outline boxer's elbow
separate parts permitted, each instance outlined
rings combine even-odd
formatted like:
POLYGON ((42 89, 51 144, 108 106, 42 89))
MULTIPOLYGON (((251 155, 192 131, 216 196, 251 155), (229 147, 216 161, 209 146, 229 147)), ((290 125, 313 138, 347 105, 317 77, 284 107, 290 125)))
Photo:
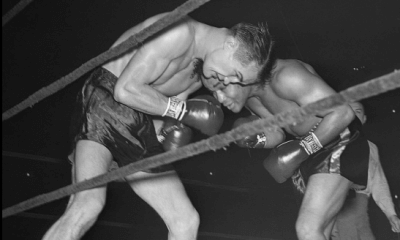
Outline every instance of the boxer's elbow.
POLYGON ((356 116, 354 112, 351 107, 347 104, 344 105, 340 107, 340 111, 339 116, 342 121, 347 125, 351 123, 354 119, 356 116))
POLYGON ((116 84, 114 88, 114 91, 113 96, 116 102, 125 103, 134 98, 135 94, 132 90, 133 88, 126 84, 116 84))
POLYGON ((346 104, 336 108, 332 113, 332 116, 330 117, 332 126, 336 126, 334 128, 338 129, 338 130, 342 131, 353 121, 356 116, 352 109, 346 104))
POLYGON ((126 93, 124 86, 122 83, 117 82, 115 85, 113 91, 114 89, 113 95, 114 99, 119 102, 121 102, 121 100, 125 97, 126 93))

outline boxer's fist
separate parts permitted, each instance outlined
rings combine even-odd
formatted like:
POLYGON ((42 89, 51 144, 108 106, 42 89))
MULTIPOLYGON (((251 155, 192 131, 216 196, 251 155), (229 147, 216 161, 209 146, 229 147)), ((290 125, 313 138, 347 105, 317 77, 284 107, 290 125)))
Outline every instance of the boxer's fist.
POLYGON ((264 161, 264 166, 266 169, 277 182, 282 183, 292 176, 297 168, 299 168, 300 164, 308 158, 312 154, 320 150, 322 146, 316 136, 312 133, 301 140, 293 140, 285 142, 279 145, 273 149, 269 155, 264 161))
POLYGON ((199 130, 203 133, 210 136, 214 135, 218 132, 221 127, 224 120, 224 115, 220 104, 214 97, 207 95, 203 95, 187 100, 186 104, 186 108, 185 112, 181 121, 185 124, 193 127, 199 130))
MULTIPOLYGON (((239 147, 252 148, 264 148, 266 145, 266 135, 262 132, 258 133, 260 134, 255 134, 250 136, 246 136, 246 137, 235 142, 239 147)), ((243 124, 244 124, 260 119, 259 117, 254 115, 250 115, 250 116, 244 118, 240 118, 235 121, 233 125, 233 128, 235 128, 243 124)))
POLYGON ((159 141, 163 145, 163 149, 166 151, 174 150, 178 148, 186 145, 190 143, 192 138, 192 131, 191 129, 175 119, 170 118, 166 118, 164 121, 163 127, 161 128, 160 132, 157 137, 159 141))
POLYGON ((169 99, 168 106, 165 112, 162 116, 167 116, 178 120, 188 126, 195 128, 199 130, 203 133, 210 136, 216 134, 219 130, 222 125, 224 119, 224 115, 220 104, 214 97, 207 95, 203 95, 184 101, 176 97, 170 97, 169 99))

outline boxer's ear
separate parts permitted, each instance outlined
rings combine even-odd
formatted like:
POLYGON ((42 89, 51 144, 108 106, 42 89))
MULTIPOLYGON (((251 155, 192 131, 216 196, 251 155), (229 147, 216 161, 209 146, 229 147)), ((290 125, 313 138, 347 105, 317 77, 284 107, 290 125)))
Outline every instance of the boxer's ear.
POLYGON ((363 115, 363 118, 361 122, 363 123, 361 124, 365 124, 367 120, 367 116, 365 115, 363 115))
POLYGON ((226 37, 224 44, 224 48, 235 50, 238 46, 239 44, 237 40, 237 39, 232 36, 227 36, 229 37, 226 37))

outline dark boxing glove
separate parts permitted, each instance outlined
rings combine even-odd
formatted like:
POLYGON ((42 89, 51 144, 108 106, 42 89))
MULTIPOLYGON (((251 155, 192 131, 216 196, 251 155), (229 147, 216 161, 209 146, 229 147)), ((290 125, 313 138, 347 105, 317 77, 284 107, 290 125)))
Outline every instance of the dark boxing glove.
POLYGON ((188 126, 195 128, 199 130, 203 133, 210 136, 214 135, 218 132, 222 125, 224 119, 224 115, 220 104, 214 97, 207 95, 203 95, 187 100, 186 102, 175 97, 170 97, 169 100, 168 106, 163 116, 167 116, 176 119, 181 122, 188 126))
POLYGON ((175 119, 169 118, 165 118, 163 126, 160 131, 160 132, 157 136, 159 142, 163 145, 163 149, 166 151, 174 150, 178 148, 186 145, 190 143, 192 138, 192 131, 191 129, 175 119))
MULTIPOLYGON (((261 133, 249 136, 247 136, 244 138, 235 142, 239 147, 252 148, 264 148, 266 144, 266 136, 262 131, 261 133)), ((260 119, 259 117, 254 115, 250 115, 250 116, 244 118, 240 118, 235 121, 233 125, 233 128, 235 128, 243 124, 244 124, 260 119)))
POLYGON ((300 140, 293 140, 285 142, 279 145, 273 149, 269 155, 264 161, 264 166, 274 179, 279 183, 283 183, 294 174, 295 170, 299 168, 300 164, 308 158, 311 154, 315 153, 320 150, 322 146, 315 134, 311 132, 311 134, 300 140))

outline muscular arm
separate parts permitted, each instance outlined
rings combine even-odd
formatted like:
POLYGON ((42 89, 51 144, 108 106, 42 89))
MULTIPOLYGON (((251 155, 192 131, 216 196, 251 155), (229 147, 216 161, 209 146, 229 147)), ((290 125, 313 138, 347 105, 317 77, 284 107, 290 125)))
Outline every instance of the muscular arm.
MULTIPOLYGON (((273 128, 266 129, 264 132, 266 139, 266 143, 264 148, 272 148, 276 146, 285 140, 285 134, 281 128, 277 127, 273 127, 273 128)), ((248 99, 246 103, 246 107, 252 114, 262 118, 268 118, 273 117, 273 114, 268 111, 257 98, 253 97, 248 99)))
MULTIPOLYGON (((114 89, 114 96, 116 100, 132 108, 149 114, 158 115, 162 115, 167 107, 168 99, 165 95, 156 90, 150 85, 160 78, 168 68, 170 70, 174 68, 170 66, 173 60, 183 55, 187 50, 192 42, 192 36, 188 25, 183 23, 177 23, 178 25, 148 41, 137 50, 121 74, 114 89)), ((169 75, 173 75, 171 72, 169 75)))
MULTIPOLYGON (((311 103, 329 96, 336 92, 329 86, 317 75, 311 72, 303 65, 299 63, 293 63, 281 70, 276 76, 277 80, 274 84, 273 87, 276 93, 282 98, 296 102, 300 106, 304 106, 311 103)), ((329 143, 345 129, 355 117, 354 113, 350 107, 346 104, 335 108, 322 111, 316 115, 322 119, 314 133, 318 138, 322 145, 329 143)))

